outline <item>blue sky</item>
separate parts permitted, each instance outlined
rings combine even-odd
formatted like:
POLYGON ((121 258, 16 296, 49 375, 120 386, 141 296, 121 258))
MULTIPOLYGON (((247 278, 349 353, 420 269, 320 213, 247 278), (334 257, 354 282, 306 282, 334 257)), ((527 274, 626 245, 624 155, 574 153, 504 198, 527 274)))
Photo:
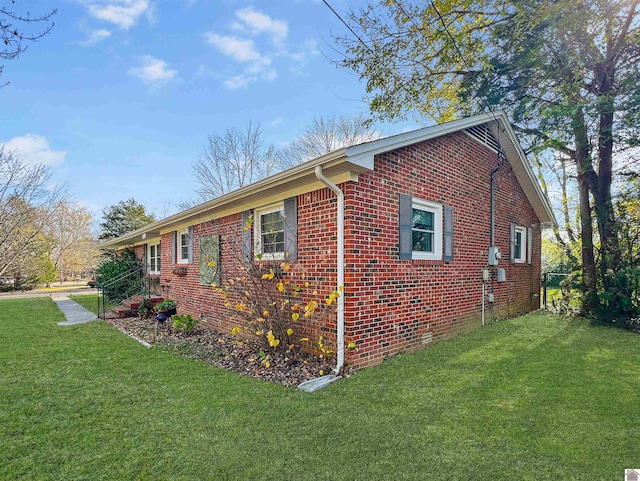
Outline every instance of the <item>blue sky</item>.
MULTIPOLYGON (((11 83, 0 91, 3 108, 0 117, 0 144, 17 149, 24 160, 49 164, 56 180, 67 183, 75 200, 89 207, 99 217, 102 208, 131 196, 161 217, 174 212, 176 201, 191 198, 195 185, 190 166, 204 148, 210 132, 221 132, 228 127, 242 128, 250 120, 261 124, 267 144, 282 145, 294 139, 315 117, 368 112, 362 100, 363 87, 356 76, 333 65, 326 57, 336 58, 332 33, 342 33, 345 28, 321 0, 250 1, 246 0, 70 0, 48 1, 17 1, 15 8, 28 10, 33 15, 57 7, 54 32, 33 45, 16 60, 7 61, 0 81, 11 83)), ((375 126, 385 135, 416 127, 411 123, 375 126)), ((354 1, 331 0, 331 5, 343 15, 354 1)))

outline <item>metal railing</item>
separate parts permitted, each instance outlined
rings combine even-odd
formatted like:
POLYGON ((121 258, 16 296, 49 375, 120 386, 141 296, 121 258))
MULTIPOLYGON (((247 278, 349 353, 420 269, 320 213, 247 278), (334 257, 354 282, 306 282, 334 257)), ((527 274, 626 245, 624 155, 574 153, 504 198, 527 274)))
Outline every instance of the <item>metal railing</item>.
POLYGON ((148 266, 140 265, 104 282, 97 281, 97 291, 98 317, 103 318, 107 311, 107 299, 112 305, 117 304, 135 295, 141 295, 148 298, 152 293, 152 278, 146 275, 148 271, 148 266))

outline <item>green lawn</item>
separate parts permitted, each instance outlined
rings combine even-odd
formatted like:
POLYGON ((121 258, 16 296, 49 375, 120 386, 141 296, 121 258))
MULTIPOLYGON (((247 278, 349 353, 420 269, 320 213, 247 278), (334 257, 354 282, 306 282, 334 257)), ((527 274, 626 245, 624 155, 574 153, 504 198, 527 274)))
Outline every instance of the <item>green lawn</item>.
POLYGON ((140 345, 101 321, 62 328, 55 324, 64 318, 50 299, 0 300, 0 479, 145 480, 167 479, 258 480, 443 480, 462 479, 497 480, 622 479, 625 470, 640 464, 640 335, 539 313, 489 326, 414 354, 400 356, 311 394, 241 376, 140 345))
MULTIPOLYGON (((69 298, 82 306, 86 309, 95 314, 98 315, 97 308, 97 303, 98 301, 97 296, 94 292, 93 294, 83 294, 69 295, 69 298)), ((102 303, 103 301, 101 299, 101 310, 109 310, 119 303, 108 301, 110 300, 105 299, 105 305, 103 309, 102 303)))

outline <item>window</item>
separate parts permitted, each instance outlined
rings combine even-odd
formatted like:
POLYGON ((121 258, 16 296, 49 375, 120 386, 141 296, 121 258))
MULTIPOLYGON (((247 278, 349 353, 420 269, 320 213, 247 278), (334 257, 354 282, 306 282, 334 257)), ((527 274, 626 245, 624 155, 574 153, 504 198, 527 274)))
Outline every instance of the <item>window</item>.
POLYGON ((442 259, 442 205, 416 199, 412 199, 411 222, 412 248, 412 259, 438 260, 442 259))
POLYGON ((160 274, 161 270, 161 254, 160 243, 149 245, 148 252, 148 256, 149 274, 160 274))
POLYGON ((513 239, 512 241, 513 245, 513 262, 518 263, 526 263, 527 229, 519 226, 514 226, 513 239))
POLYGON ((171 258, 171 264, 189 264, 193 263, 193 246, 194 230, 192 225, 186 229, 183 229, 179 231, 171 231, 171 246, 170 250, 171 258))
POLYGON ((189 263, 190 237, 188 228, 183 230, 178 231, 178 263, 189 263))
POLYGON ((255 239, 255 251, 256 255, 260 254, 277 259, 284 259, 285 251, 285 216, 283 203, 279 203, 256 211, 255 220, 256 220, 255 239))

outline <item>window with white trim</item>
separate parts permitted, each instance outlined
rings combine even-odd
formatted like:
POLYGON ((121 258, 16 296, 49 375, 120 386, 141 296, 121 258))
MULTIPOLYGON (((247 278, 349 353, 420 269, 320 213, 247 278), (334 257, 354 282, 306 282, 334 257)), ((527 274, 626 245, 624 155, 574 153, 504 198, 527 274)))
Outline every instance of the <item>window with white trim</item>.
POLYGON ((285 224, 284 203, 279 203, 255 210, 255 236, 254 243, 256 256, 260 255, 275 259, 284 259, 285 255, 285 224))
POLYGON ((412 259, 442 260, 442 205, 414 198, 412 202, 411 231, 412 229, 412 259))
POLYGON ((183 264, 189 263, 189 252, 190 244, 189 229, 184 229, 177 232, 178 245, 177 246, 177 257, 178 263, 183 264))
POLYGON ((156 244, 150 244, 148 247, 148 256, 149 274, 160 274, 161 270, 161 253, 160 244, 159 242, 156 244))
POLYGON ((525 263, 526 261, 527 232, 527 230, 525 227, 515 226, 513 244, 514 242, 514 263, 525 263))

